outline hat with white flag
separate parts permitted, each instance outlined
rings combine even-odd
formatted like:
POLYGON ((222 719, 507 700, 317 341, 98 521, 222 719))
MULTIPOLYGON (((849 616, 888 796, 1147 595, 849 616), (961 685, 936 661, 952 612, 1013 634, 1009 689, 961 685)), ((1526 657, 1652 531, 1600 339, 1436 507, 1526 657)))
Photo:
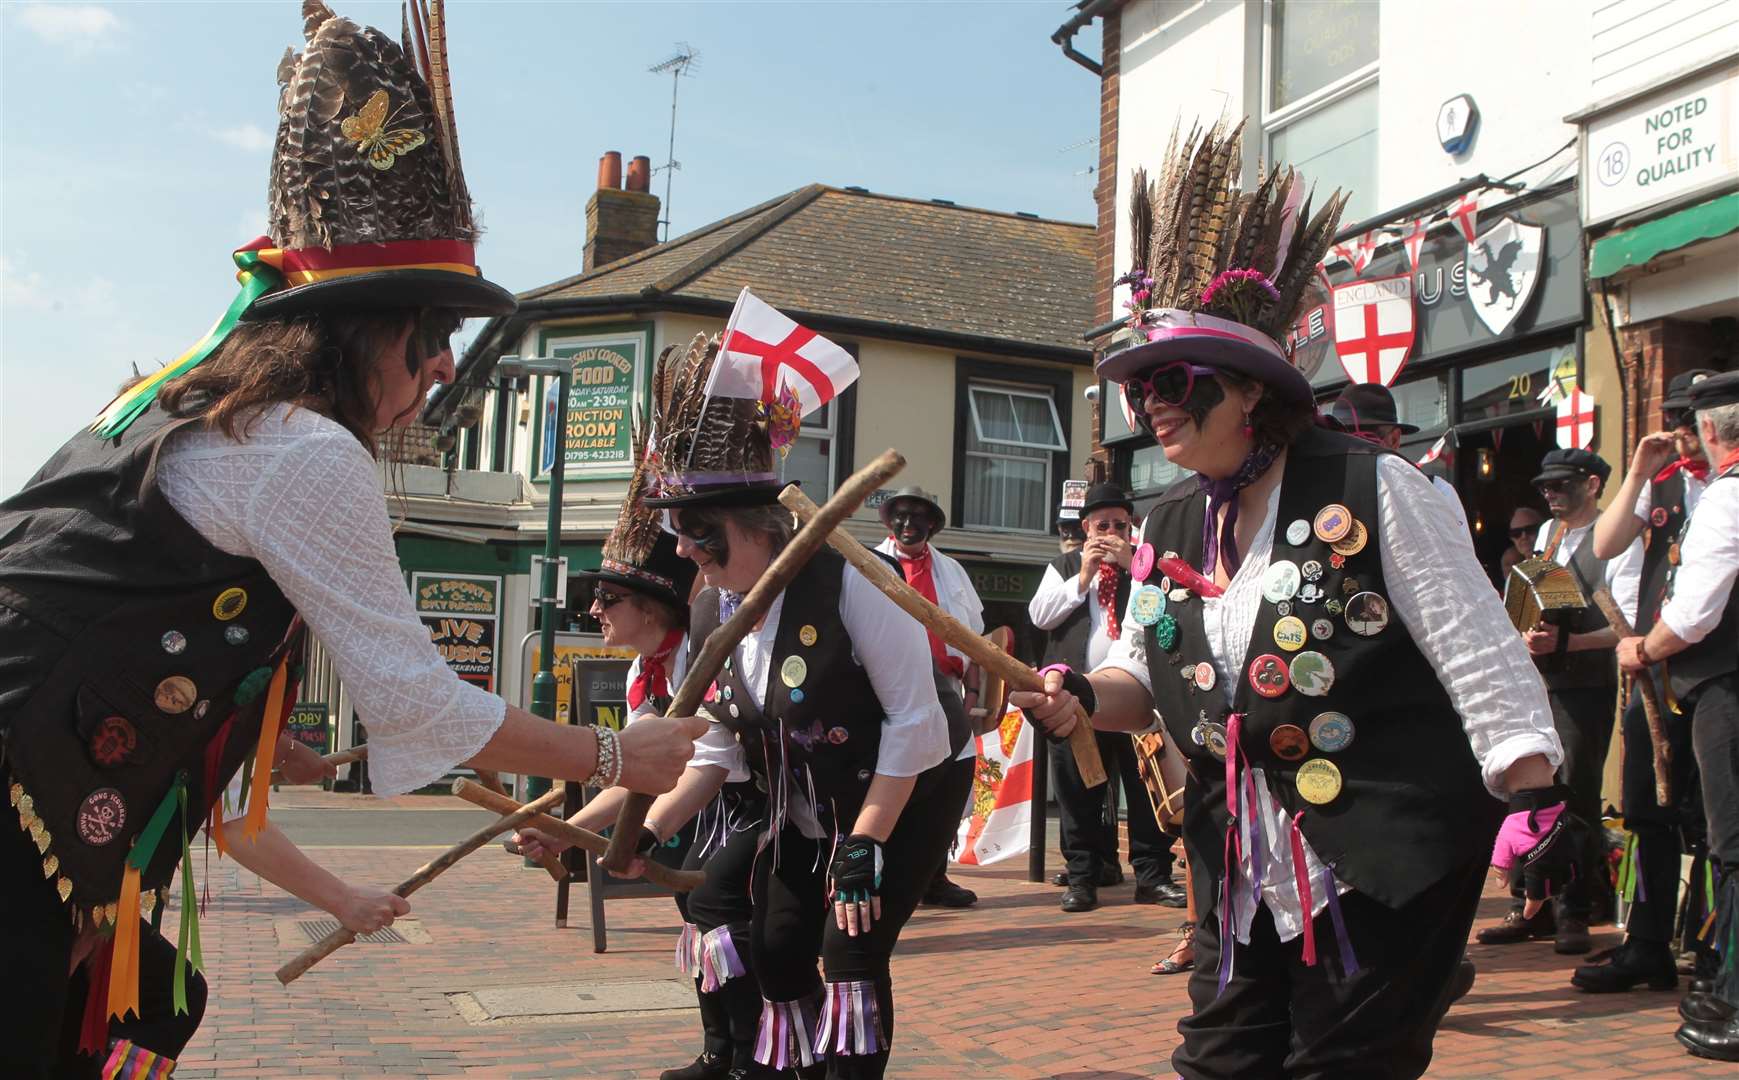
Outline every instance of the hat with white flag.
POLYGON ((847 350, 803 327, 743 289, 723 335, 710 339, 698 335, 684 350, 668 349, 660 356, 653 382, 654 429, 648 451, 656 481, 644 504, 654 507, 747 506, 773 504, 782 488, 775 451, 782 455, 798 435, 803 417, 825 406, 858 377, 858 365, 847 350))

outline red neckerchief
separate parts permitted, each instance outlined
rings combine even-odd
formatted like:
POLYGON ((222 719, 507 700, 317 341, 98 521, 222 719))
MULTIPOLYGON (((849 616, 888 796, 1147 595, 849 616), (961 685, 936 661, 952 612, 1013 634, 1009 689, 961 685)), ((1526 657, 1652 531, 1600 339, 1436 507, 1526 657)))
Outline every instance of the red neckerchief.
POLYGON ((1719 464, 1715 466, 1714 471, 1718 474, 1724 474, 1735 465, 1739 465, 1739 448, 1737 448, 1725 455, 1719 464))
POLYGON ((1653 478, 1654 484, 1662 483, 1675 473, 1682 471, 1700 481, 1705 481, 1711 468, 1706 459, 1694 459, 1681 456, 1661 469, 1653 478))
POLYGON ((627 690, 627 699, 631 712, 637 710, 650 698, 655 698, 669 695, 668 660, 683 637, 682 628, 673 628, 666 636, 655 653, 642 656, 640 671, 627 690))
POLYGON ((1114 560, 1105 560, 1100 563, 1097 573, 1097 586, 1098 600, 1105 613, 1107 638, 1113 642, 1120 638, 1120 628, 1116 600, 1116 596, 1120 569, 1114 560))
MULTIPOLYGON (((907 584, 925 598, 940 606, 932 572, 932 562, 928 545, 918 556, 908 556, 898 548, 896 540, 896 552, 907 584)), ((934 663, 937 669, 955 679, 963 678, 965 670, 964 662, 948 653, 946 646, 934 632, 926 631, 934 663)))

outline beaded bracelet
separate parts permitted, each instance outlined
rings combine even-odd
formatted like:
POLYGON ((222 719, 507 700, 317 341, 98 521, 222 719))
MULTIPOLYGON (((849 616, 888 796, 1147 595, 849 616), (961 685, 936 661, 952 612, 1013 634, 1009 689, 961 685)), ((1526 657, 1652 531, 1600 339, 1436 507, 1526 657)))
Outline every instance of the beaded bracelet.
POLYGON ((601 789, 615 786, 620 780, 623 769, 623 763, 618 734, 614 729, 598 725, 594 728, 597 745, 597 762, 590 782, 591 786, 601 789))

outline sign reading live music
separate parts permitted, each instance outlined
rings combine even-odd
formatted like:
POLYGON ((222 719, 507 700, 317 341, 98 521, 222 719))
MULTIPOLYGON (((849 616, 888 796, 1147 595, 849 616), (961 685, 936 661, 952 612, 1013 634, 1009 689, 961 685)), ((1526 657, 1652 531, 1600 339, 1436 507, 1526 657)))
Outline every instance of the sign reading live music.
POLYGON ((498 576, 417 573, 412 575, 412 592, 417 614, 429 631, 430 639, 452 670, 462 678, 489 692, 494 692, 498 668, 498 639, 502 578, 498 576))
POLYGON ((1438 222, 1426 232, 1416 270, 1410 267, 1400 228, 1375 250, 1359 275, 1347 261, 1329 263, 1327 289, 1305 311, 1285 344, 1299 351, 1300 365, 1320 388, 1343 380, 1392 382, 1402 370, 1549 329, 1561 329, 1581 322, 1586 299, 1580 267, 1582 244, 1575 189, 1568 187, 1548 197, 1502 203, 1487 195, 1479 207, 1473 242, 1451 223, 1438 222), (1405 295, 1411 326, 1400 310, 1405 295), (1338 357, 1340 363, 1322 362, 1328 356, 1338 357))

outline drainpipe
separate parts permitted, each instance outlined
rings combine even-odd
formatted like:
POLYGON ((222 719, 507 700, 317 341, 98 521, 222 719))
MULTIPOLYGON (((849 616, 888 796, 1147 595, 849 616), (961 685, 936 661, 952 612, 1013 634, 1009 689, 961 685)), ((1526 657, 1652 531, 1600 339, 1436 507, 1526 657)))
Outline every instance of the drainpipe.
POLYGON ((1075 49, 1072 43, 1074 35, 1100 15, 1109 13, 1120 4, 1122 0, 1083 0, 1075 14, 1051 35, 1051 40, 1059 46, 1066 57, 1097 76, 1104 75, 1101 64, 1075 49))

